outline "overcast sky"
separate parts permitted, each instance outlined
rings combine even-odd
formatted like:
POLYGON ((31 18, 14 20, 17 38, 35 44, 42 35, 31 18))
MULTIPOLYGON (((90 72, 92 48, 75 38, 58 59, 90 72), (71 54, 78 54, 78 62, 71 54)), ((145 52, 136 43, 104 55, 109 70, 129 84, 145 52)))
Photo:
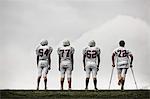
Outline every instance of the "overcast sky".
MULTIPOLYGON (((28 88, 35 88, 36 84, 36 78, 37 74, 35 48, 42 38, 48 39, 50 45, 54 48, 54 52, 52 54, 52 69, 49 73, 48 77, 49 77, 48 83, 50 88, 57 89, 60 87, 59 82, 59 77, 57 55, 56 50, 61 41, 66 38, 70 40, 73 44, 76 50, 75 59, 76 65, 82 65, 82 61, 77 60, 82 58, 81 51, 91 38, 97 40, 98 45, 102 50, 102 59, 103 70, 99 71, 98 77, 99 81, 99 87, 106 89, 108 85, 106 85, 109 78, 111 69, 112 68, 107 65, 111 65, 111 53, 115 47, 117 47, 118 42, 121 38, 127 40, 127 47, 132 50, 136 57, 134 63, 138 66, 135 69, 135 73, 138 74, 137 80, 138 80, 140 84, 140 88, 145 88, 150 85, 150 81, 147 79, 150 74, 149 67, 150 63, 149 61, 150 40, 150 1, 148 0, 0 0, 0 44, 2 45, 0 48, 0 88, 21 88, 19 89, 28 88), (107 70, 107 75, 103 75, 107 70), (78 46, 81 44, 83 46, 78 46), (143 79, 145 81, 142 83, 143 79), (94 34, 91 33, 94 31, 94 34)), ((84 84, 85 73, 82 67, 76 66, 73 75, 74 80, 73 87, 79 90, 84 84), (74 75, 81 74, 84 76, 79 77, 74 75), (79 81, 82 81, 81 85, 78 84, 79 81)), ((125 86, 128 88, 134 88, 134 84, 130 86, 125 86)), ((129 73, 129 79, 133 80, 131 75, 129 73)), ((113 88, 118 88, 115 82, 113 88)), ((114 74, 114 81, 117 74, 114 74)), ((94 86, 91 83, 91 88, 94 86)))

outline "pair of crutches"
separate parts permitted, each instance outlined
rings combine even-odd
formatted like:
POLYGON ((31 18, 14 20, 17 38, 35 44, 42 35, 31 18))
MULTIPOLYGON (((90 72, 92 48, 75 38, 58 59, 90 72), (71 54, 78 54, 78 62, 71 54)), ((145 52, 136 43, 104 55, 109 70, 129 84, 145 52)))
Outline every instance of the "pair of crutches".
MULTIPOLYGON (((132 68, 133 67, 129 67, 131 68, 131 70, 133 77, 136 88, 137 90, 138 88, 135 78, 134 73, 134 72, 132 68)), ((111 73, 110 81, 109 84, 109 88, 107 89, 110 89, 112 79, 114 70, 114 68, 113 66, 111 73)))

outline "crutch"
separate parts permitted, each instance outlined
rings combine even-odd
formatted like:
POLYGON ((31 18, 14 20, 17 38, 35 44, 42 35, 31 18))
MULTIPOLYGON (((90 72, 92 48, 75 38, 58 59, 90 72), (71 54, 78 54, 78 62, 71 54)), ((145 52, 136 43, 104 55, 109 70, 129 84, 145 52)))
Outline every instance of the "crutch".
POLYGON ((112 70, 110 79, 109 86, 109 90, 110 88, 112 79, 114 68, 113 66, 112 70))
POLYGON ((132 68, 131 66, 131 70, 133 77, 137 90, 138 88, 135 78, 134 73, 132 68))

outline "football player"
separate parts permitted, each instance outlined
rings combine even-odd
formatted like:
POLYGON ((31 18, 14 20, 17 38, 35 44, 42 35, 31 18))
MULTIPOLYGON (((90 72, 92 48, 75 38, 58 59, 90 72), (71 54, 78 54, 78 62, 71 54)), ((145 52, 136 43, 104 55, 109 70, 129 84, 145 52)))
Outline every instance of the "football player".
POLYGON ((114 50, 112 56, 112 66, 115 67, 115 60, 116 62, 118 74, 118 85, 121 85, 121 90, 124 90, 125 76, 126 78, 127 71, 130 65, 130 67, 132 67, 133 57, 132 53, 127 49, 125 47, 125 41, 123 40, 122 39, 119 43, 119 47, 114 50))
POLYGON ((43 73, 44 82, 45 86, 45 90, 47 90, 47 78, 48 70, 50 70, 51 66, 51 57, 50 56, 53 50, 52 47, 48 46, 48 41, 46 40, 42 40, 40 44, 37 48, 36 50, 37 58, 37 65, 38 71, 37 86, 37 90, 39 90, 39 88, 40 80, 43 73))
POLYGON ((94 40, 93 40, 89 42, 88 47, 86 47, 83 51, 83 59, 84 69, 86 72, 86 85, 85 89, 88 90, 88 85, 91 71, 92 73, 93 81, 95 89, 95 90, 99 90, 97 88, 97 78, 96 78, 98 70, 99 70, 100 58, 100 52, 101 54, 100 48, 96 47, 96 44, 94 40))
POLYGON ((63 46, 58 48, 58 52, 57 50, 59 57, 59 70, 61 73, 61 77, 60 82, 61 86, 61 90, 63 90, 63 86, 65 77, 65 73, 67 73, 68 87, 69 90, 71 90, 71 76, 73 69, 74 60, 73 56, 74 52, 74 48, 70 46, 70 42, 68 40, 64 40, 66 41, 63 41, 63 46))

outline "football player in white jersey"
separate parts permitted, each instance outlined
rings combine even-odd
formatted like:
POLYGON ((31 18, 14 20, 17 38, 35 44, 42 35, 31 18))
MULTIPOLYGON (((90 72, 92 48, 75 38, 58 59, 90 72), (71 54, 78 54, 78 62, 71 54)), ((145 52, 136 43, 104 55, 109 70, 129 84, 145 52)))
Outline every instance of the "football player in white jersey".
POLYGON ((63 46, 58 48, 58 52, 57 50, 59 57, 59 70, 61 73, 61 77, 60 82, 61 86, 61 90, 63 90, 63 86, 65 77, 65 73, 67 73, 68 87, 69 90, 71 90, 71 76, 73 69, 74 60, 73 56, 74 52, 74 48, 70 46, 70 42, 68 40, 64 40, 66 41, 63 41, 63 46))
POLYGON ((37 60, 38 75, 37 82, 37 90, 39 90, 39 88, 40 80, 43 73, 44 82, 45 86, 45 90, 47 90, 47 78, 48 70, 50 70, 51 66, 51 57, 50 56, 53 50, 52 47, 48 46, 48 41, 46 40, 42 40, 39 46, 36 48, 37 60))
POLYGON ((93 81, 95 89, 95 90, 99 90, 97 88, 97 78, 96 78, 98 70, 99 70, 100 58, 100 52, 101 54, 100 48, 99 48, 95 46, 96 44, 94 40, 93 40, 89 42, 88 47, 86 47, 83 51, 83 59, 84 69, 86 72, 86 88, 84 89, 88 90, 88 85, 91 71, 92 73, 93 81))
POLYGON ((125 89, 124 88, 124 84, 127 71, 130 65, 130 67, 132 67, 133 57, 132 53, 127 49, 125 47, 125 41, 123 40, 122 39, 119 43, 119 47, 114 50, 112 56, 112 66, 115 67, 115 62, 116 62, 118 74, 118 85, 121 85, 121 90, 125 89))

